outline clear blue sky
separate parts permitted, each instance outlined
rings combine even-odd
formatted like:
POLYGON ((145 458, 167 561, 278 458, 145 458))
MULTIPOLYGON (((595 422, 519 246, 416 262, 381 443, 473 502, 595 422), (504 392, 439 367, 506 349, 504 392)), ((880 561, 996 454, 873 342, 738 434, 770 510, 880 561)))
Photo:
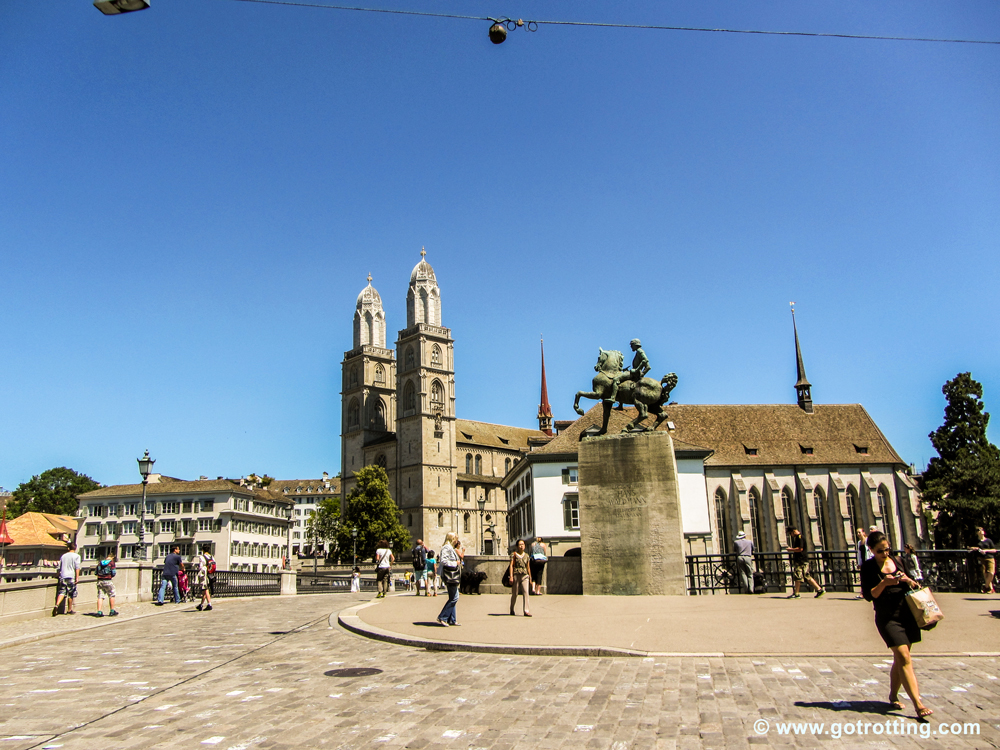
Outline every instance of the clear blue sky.
MULTIPOLYGON (((538 404, 538 336, 545 335, 550 395, 557 418, 570 418, 573 393, 588 388, 598 347, 626 349, 629 338, 641 336, 656 374, 678 372, 677 400, 687 403, 794 403, 794 362, 788 301, 795 300, 808 374, 817 403, 863 403, 906 461, 922 465, 933 453, 926 436, 942 422, 944 380, 968 370, 985 385, 987 407, 1000 416, 1000 47, 546 26, 492 46, 482 23, 205 0, 154 0, 150 11, 105 18, 86 0, 0 5, 0 353, 0 484, 8 489, 53 466, 67 465, 108 484, 135 481, 137 457, 148 448, 166 475, 311 477, 339 471, 339 363, 350 346, 353 304, 370 271, 386 305, 391 340, 405 324, 405 285, 424 245, 442 287, 444 320, 456 339, 458 416, 531 427, 538 404)), ((1000 3, 990 0, 948 2, 766 2, 373 0, 372 5, 483 15, 698 26, 1000 39, 1000 3)))

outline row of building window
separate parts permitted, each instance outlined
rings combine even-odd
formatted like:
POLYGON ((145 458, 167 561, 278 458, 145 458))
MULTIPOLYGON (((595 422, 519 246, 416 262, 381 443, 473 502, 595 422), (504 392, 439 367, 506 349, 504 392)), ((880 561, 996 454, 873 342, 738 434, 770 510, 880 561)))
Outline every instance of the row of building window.
POLYGON ((283 547, 279 545, 271 545, 247 542, 232 541, 230 547, 230 555, 234 557, 279 558, 283 556, 283 547))
POLYGON ((237 532, 276 536, 284 536, 286 532, 286 528, 278 525, 237 519, 232 520, 232 531, 237 532))
MULTIPOLYGON (((439 366, 442 364, 442 351, 439 345, 433 344, 431 351, 431 366, 439 366)), ((408 370, 415 368, 415 356, 413 347, 407 347, 404 357, 405 369, 408 370)), ((384 367, 380 364, 376 364, 374 371, 374 382, 377 384, 382 384, 386 382, 385 371, 384 367)), ((357 387, 359 383, 359 371, 357 365, 349 370, 348 381, 348 387, 357 387)))
MULTIPOLYGON (((820 549, 828 549, 830 545, 837 544, 836 535, 831 533, 831 523, 824 491, 818 486, 804 499, 812 505, 811 510, 817 521, 815 538, 811 532, 810 516, 803 518, 790 488, 784 487, 779 493, 785 529, 797 528, 805 538, 810 538, 814 547, 820 549)), ((768 549, 768 535, 765 530, 769 519, 775 538, 777 533, 777 518, 761 500, 758 490, 752 486, 748 492, 748 505, 752 539, 758 551, 780 551, 768 549)), ((733 540, 730 524, 730 515, 725 491, 721 487, 716 490, 714 499, 719 542, 719 552, 731 552, 733 540)), ((852 486, 848 486, 846 491, 851 539, 846 540, 849 546, 856 542, 858 529, 867 530, 857 490, 852 486)), ((884 485, 879 485, 876 494, 879 514, 885 526, 883 530, 889 539, 890 545, 894 545, 895 530, 889 507, 889 494, 884 485)))
MULTIPOLYGON (((203 500, 158 501, 146 501, 146 513, 155 515, 184 513, 213 512, 215 506, 214 499, 207 499, 203 500)), ((86 505, 81 509, 85 517, 98 518, 140 516, 141 502, 128 503, 100 505, 86 505)))

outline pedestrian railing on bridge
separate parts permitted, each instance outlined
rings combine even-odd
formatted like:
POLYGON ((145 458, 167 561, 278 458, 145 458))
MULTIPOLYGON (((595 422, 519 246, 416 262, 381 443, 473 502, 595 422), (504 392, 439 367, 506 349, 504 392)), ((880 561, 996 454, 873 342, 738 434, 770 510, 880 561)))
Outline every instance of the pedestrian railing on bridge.
MULTIPOLYGON (((917 556, 924 576, 923 581, 933 590, 943 592, 975 592, 979 590, 979 572, 974 560, 966 550, 919 550, 917 556)), ((735 554, 686 555, 686 577, 688 594, 731 594, 748 593, 741 585, 737 571, 735 554)), ((807 551, 810 574, 825 590, 860 593, 860 586, 856 550, 807 551)), ((788 552, 754 554, 754 573, 761 573, 768 593, 790 592, 792 588, 791 562, 788 552)), ((806 584, 802 589, 803 593, 810 593, 806 584)))
MULTIPOLYGON (((349 592, 351 584, 351 575, 342 573, 338 574, 319 573, 315 574, 300 570, 297 577, 297 593, 301 594, 314 593, 326 593, 349 592)), ((362 575, 360 579, 360 590, 365 591, 377 591, 377 581, 374 575, 368 576, 362 575)))
MULTIPOLYGON (((268 573, 218 570, 215 575, 215 581, 212 594, 213 598, 222 598, 277 595, 281 594, 281 573, 268 573)), ((202 587, 196 583, 198 577, 193 573, 189 573, 190 593, 193 599, 201 599, 202 587)), ((162 579, 162 568, 154 568, 152 579, 152 592, 154 596, 158 594, 162 579)), ((165 601, 174 596, 170 593, 165 596, 165 601)))

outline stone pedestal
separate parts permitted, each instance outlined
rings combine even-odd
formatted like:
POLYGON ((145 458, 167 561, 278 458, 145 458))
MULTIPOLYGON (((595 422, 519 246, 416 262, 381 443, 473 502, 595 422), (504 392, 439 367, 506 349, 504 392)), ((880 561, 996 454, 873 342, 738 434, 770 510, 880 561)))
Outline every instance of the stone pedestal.
POLYGON ((581 443, 579 453, 579 496, 582 557, 583 595, 682 595, 686 593, 682 522, 676 464, 671 436, 665 431, 585 438, 581 443))

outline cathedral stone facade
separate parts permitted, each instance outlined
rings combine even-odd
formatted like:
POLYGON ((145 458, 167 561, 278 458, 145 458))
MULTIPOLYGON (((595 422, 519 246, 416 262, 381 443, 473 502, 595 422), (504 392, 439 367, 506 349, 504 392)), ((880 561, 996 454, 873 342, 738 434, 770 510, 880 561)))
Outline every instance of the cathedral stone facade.
POLYGON ((358 296, 353 327, 353 348, 344 354, 342 369, 342 491, 344 499, 355 486, 354 474, 365 465, 377 465, 386 469, 393 498, 413 539, 422 538, 435 549, 448 531, 458 531, 470 551, 502 549, 506 503, 498 484, 514 462, 528 450, 530 441, 545 437, 541 431, 458 419, 456 412, 454 347, 451 331, 442 324, 441 292, 434 271, 422 253, 411 274, 408 291, 406 327, 398 332, 394 350, 387 347, 387 323, 380 295, 369 282, 358 296))

